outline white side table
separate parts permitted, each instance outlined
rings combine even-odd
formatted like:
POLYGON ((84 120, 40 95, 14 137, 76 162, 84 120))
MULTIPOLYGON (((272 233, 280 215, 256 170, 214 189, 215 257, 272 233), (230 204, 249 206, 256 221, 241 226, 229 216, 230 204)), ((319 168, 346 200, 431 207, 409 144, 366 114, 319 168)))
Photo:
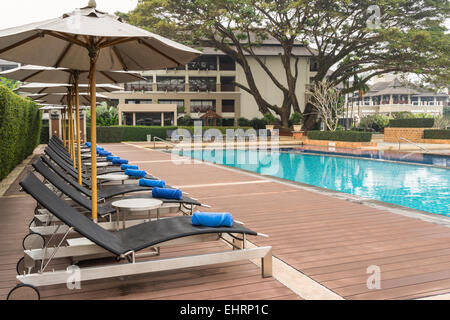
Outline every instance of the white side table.
MULTIPOLYGON (((108 162, 97 162, 97 163, 96 167, 98 168, 110 166, 112 164, 108 162)), ((92 163, 90 162, 85 162, 86 163, 83 163, 84 168, 85 166, 85 173, 88 174, 88 168, 90 168, 92 167, 92 163)))
POLYGON ((104 181, 121 181, 123 185, 124 183, 124 181, 128 180, 130 177, 127 175, 117 173, 117 174, 112 173, 110 174, 97 175, 97 180, 104 181))
MULTIPOLYGON (((117 218, 117 224, 119 224, 120 218, 120 213, 122 213, 122 226, 124 230, 126 226, 126 214, 128 213, 137 212, 148 211, 149 215, 149 221, 150 217, 151 211, 159 208, 164 204, 161 200, 149 198, 148 199, 142 198, 136 198, 132 199, 127 199, 115 201, 110 205, 116 210, 117 218)), ((159 219, 159 215, 158 213, 157 219, 159 219)))

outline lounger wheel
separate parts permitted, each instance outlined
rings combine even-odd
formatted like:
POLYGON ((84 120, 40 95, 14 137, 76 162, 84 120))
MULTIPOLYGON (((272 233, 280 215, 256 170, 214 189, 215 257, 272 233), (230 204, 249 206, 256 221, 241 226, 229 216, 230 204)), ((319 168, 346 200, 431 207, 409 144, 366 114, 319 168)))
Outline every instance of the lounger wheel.
POLYGON ((35 267, 29 268, 25 268, 24 256, 17 262, 16 266, 16 270, 18 275, 22 275, 26 274, 35 273, 37 272, 37 269, 35 267))
POLYGON ((16 287, 11 290, 10 291, 7 296, 7 300, 40 300, 40 294, 37 288, 31 285, 27 284, 18 284, 16 287))
POLYGON ((41 234, 37 233, 31 232, 23 239, 22 245, 24 250, 41 249, 45 248, 45 239, 41 234))

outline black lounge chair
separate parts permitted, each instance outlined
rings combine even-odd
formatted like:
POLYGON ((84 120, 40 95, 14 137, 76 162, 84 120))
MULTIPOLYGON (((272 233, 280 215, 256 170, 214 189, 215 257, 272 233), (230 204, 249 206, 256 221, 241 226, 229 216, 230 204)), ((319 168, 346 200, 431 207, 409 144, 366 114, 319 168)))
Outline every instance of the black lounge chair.
MULTIPOLYGON (((82 194, 76 189, 67 183, 54 172, 39 160, 32 164, 34 168, 50 183, 69 198, 81 206, 90 211, 92 210, 92 204, 91 200, 82 194)), ((165 203, 185 205, 189 205, 193 207, 203 205, 197 201, 188 197, 184 197, 180 200, 170 199, 158 199, 165 203)), ((98 205, 98 214, 103 217, 114 213, 117 211, 112 207, 112 203, 117 199, 105 201, 105 202, 98 205)), ((127 198, 152 198, 150 192, 146 194, 127 198)), ((146 189, 137 190, 135 191, 152 190, 147 187, 146 189)), ((128 199, 124 197, 120 199, 128 199)))
MULTIPOLYGON (((44 156, 41 157, 41 158, 33 163, 33 167, 46 178, 46 175, 51 175, 51 170, 55 173, 67 183, 82 193, 86 196, 90 198, 92 197, 92 192, 91 190, 80 185, 69 177, 68 175, 64 173, 62 169, 61 169, 44 156)), ((140 186, 136 184, 124 184, 122 185, 110 185, 102 187, 102 190, 98 190, 98 201, 102 203, 104 199, 108 199, 117 196, 129 193, 144 191, 150 191, 153 189, 150 187, 140 186)))
POLYGON ((78 212, 58 197, 31 173, 28 173, 20 183, 21 187, 38 202, 72 230, 80 234, 91 241, 92 245, 85 246, 83 251, 79 247, 61 246, 67 235, 60 241, 58 246, 50 247, 50 242, 46 244, 44 248, 24 251, 24 257, 21 261, 23 273, 16 277, 22 284, 15 287, 8 295, 8 299, 13 299, 18 292, 29 289, 36 293, 39 300, 39 293, 36 286, 43 286, 67 283, 67 270, 45 272, 47 267, 52 259, 63 258, 72 258, 78 256, 93 256, 107 254, 122 259, 127 258, 130 263, 116 263, 80 269, 81 281, 93 280, 171 270, 260 258, 262 259, 262 277, 268 277, 272 276, 272 258, 271 247, 245 248, 246 235, 258 235, 257 233, 235 222, 231 228, 224 227, 216 228, 193 226, 189 217, 176 217, 153 221, 138 225, 115 232, 109 232, 78 212), (138 251, 156 246, 159 248, 176 244, 209 241, 223 239, 233 246, 236 250, 191 256, 136 262, 136 257, 145 256, 138 251))
MULTIPOLYGON (((62 159, 56 152, 48 148, 45 148, 44 151, 55 163, 61 167, 70 175, 76 180, 78 180, 78 171, 73 168, 74 167, 62 159)), ((119 168, 121 167, 116 167, 112 168, 107 168, 102 170, 98 172, 98 175, 113 173, 121 173, 125 172, 119 168)), ((84 185, 90 188, 91 184, 90 180, 91 176, 86 174, 82 173, 82 181, 84 185)), ((148 174, 144 177, 147 179, 156 179, 151 175, 148 174)))

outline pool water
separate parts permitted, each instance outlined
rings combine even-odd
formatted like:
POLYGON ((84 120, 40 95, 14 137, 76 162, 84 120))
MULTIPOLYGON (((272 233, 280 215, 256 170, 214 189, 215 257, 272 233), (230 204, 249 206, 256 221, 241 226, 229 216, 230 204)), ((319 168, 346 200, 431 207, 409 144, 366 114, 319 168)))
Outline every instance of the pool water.
POLYGON ((450 215, 450 169, 368 160, 364 159, 305 154, 297 153, 250 150, 224 150, 216 151, 205 149, 206 150, 184 151, 180 152, 181 155, 238 168, 306 184, 399 205, 432 213, 446 215, 450 215))

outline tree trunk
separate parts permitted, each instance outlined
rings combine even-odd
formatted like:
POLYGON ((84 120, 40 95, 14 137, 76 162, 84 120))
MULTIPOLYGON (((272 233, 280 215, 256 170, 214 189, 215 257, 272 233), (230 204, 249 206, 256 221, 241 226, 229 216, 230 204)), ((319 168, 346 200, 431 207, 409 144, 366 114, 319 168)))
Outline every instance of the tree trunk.
POLYGON ((305 107, 305 109, 303 113, 304 117, 303 118, 303 129, 307 131, 312 129, 315 125, 317 121, 317 115, 314 111, 314 107, 311 103, 307 103, 305 107))

